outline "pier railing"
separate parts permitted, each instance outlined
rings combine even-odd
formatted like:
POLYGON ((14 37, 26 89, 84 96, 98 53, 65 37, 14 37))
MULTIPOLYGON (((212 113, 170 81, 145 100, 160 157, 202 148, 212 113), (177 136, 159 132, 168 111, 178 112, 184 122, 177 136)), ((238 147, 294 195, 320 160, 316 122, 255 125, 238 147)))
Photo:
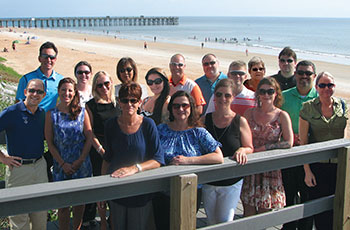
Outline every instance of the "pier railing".
POLYGON ((5 216, 55 208, 66 207, 70 205, 76 205, 104 200, 108 200, 161 191, 170 191, 171 197, 171 229, 196 229, 196 195, 197 183, 201 184, 214 181, 243 176, 315 162, 332 158, 338 158, 338 166, 336 190, 335 195, 319 199, 258 215, 207 227, 202 229, 235 229, 246 230, 261 229, 278 225, 329 210, 334 209, 334 229, 350 229, 350 155, 349 150, 350 140, 340 139, 297 147, 285 150, 275 150, 250 154, 248 164, 242 166, 227 158, 223 164, 209 165, 169 166, 143 172, 126 178, 117 179, 105 176, 51 183, 39 184, 1 190, 0 201, 0 216, 5 216))
POLYGON ((36 28, 55 28, 78 27, 97 27, 120 26, 149 26, 172 25, 179 25, 179 17, 147 17, 143 16, 137 17, 113 17, 107 16, 105 17, 59 17, 37 18, 0 18, 0 27, 25 27, 29 28, 33 27, 36 28))

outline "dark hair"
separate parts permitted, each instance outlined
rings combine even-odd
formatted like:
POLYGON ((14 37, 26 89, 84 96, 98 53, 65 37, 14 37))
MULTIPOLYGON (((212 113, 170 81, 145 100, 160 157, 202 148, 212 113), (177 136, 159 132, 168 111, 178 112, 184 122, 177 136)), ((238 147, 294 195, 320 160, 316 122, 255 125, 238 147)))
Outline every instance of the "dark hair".
POLYGON ((276 93, 276 97, 273 103, 277 108, 280 108, 282 106, 283 102, 283 98, 281 89, 279 83, 272 77, 265 77, 267 78, 263 78, 259 83, 255 92, 255 96, 256 100, 258 103, 258 107, 260 107, 259 92, 259 90, 261 86, 266 84, 271 86, 275 89, 276 93))
POLYGON ((191 95, 184 91, 180 90, 180 91, 175 92, 172 96, 170 101, 168 105, 169 116, 169 120, 172 121, 174 121, 175 117, 174 119, 173 111, 172 107, 175 99, 178 97, 184 96, 188 98, 190 105, 191 112, 188 118, 188 126, 191 127, 198 127, 202 126, 200 122, 199 117, 197 114, 193 97, 191 95))
POLYGON ((290 56, 294 59, 295 63, 297 60, 297 56, 295 52, 289 47, 285 47, 279 54, 278 58, 279 58, 280 60, 281 56, 285 55, 286 56, 290 56))
POLYGON ((209 53, 207 54, 202 57, 202 63, 207 57, 212 56, 216 59, 218 58, 214 55, 215 54, 209 53))
POLYGON ((75 77, 76 75, 76 74, 78 67, 83 66, 87 66, 89 69, 91 73, 92 71, 92 66, 86 61, 81 61, 75 65, 74 72, 75 77))
POLYGON ((70 104, 69 105, 69 113, 70 117, 72 120, 76 120, 82 109, 80 105, 80 98, 79 93, 77 89, 77 85, 73 79, 69 77, 61 79, 58 86, 58 91, 59 91, 63 84, 68 83, 73 85, 75 94, 70 104))
POLYGON ((119 91, 119 95, 118 95, 120 99, 125 98, 131 96, 135 97, 136 99, 141 100, 142 90, 139 84, 135 82, 133 82, 123 83, 119 91))
POLYGON ((117 76, 119 80, 123 83, 125 83, 121 78, 120 73, 121 69, 123 69, 126 64, 130 64, 133 70, 133 76, 132 80, 133 82, 137 82, 138 80, 138 74, 137 67, 135 62, 132 58, 128 57, 122 57, 117 64, 116 71, 117 76))
POLYGON ((219 88, 224 87, 226 87, 230 89, 233 95, 235 95, 234 92, 236 88, 236 85, 233 80, 232 80, 228 78, 223 78, 225 79, 221 79, 216 85, 214 91, 215 93, 219 88))
POLYGON ((316 78, 315 84, 318 85, 319 82, 321 78, 325 77, 329 77, 330 78, 334 81, 334 79, 333 75, 328 72, 324 71, 320 73, 319 73, 316 78))
POLYGON ((48 41, 44 43, 43 43, 39 49, 39 56, 40 56, 43 50, 46 49, 50 49, 50 48, 54 50, 57 56, 58 52, 58 50, 56 46, 55 47, 54 43, 48 41))
POLYGON ((151 116, 151 117, 155 122, 157 125, 161 123, 162 114, 164 103, 166 102, 167 98, 169 95, 170 88, 169 85, 169 81, 164 71, 160 68, 155 67, 155 68, 150 69, 147 73, 145 77, 146 81, 148 80, 150 74, 156 74, 160 76, 163 81, 163 89, 160 95, 157 99, 154 106, 153 113, 151 116))
POLYGON ((311 63, 313 62, 306 60, 302 60, 304 61, 300 61, 296 66, 296 70, 298 70, 299 66, 311 66, 313 70, 313 71, 316 75, 316 68, 314 64, 315 63, 311 63))

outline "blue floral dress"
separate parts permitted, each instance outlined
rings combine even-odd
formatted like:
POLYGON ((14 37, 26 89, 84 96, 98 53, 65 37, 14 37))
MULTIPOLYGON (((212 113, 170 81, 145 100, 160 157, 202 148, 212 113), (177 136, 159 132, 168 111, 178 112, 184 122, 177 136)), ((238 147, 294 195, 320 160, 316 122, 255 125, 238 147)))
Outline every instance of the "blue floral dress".
MULTIPOLYGON (((85 137, 83 132, 85 108, 82 108, 81 112, 78 116, 76 120, 71 120, 69 114, 64 113, 60 112, 57 108, 51 109, 51 117, 53 125, 53 132, 54 136, 53 138, 54 144, 63 160, 68 163, 72 163, 80 157, 85 141, 85 137)), ((54 160, 53 169, 53 181, 60 181, 70 179, 90 177, 92 173, 92 169, 89 154, 85 159, 80 168, 74 174, 70 175, 66 175, 56 160, 54 160)))

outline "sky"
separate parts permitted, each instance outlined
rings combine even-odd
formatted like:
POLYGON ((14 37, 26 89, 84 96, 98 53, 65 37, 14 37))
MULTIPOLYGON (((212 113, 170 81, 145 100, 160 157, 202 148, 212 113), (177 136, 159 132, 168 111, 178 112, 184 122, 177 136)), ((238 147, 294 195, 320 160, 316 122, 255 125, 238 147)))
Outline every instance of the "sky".
POLYGON ((25 17, 60 17, 71 16, 138 16, 142 15, 147 16, 260 16, 293 17, 350 17, 350 13, 349 0, 239 0, 142 0, 57 0, 49 1, 37 0, 0 0, 0 18, 25 17))

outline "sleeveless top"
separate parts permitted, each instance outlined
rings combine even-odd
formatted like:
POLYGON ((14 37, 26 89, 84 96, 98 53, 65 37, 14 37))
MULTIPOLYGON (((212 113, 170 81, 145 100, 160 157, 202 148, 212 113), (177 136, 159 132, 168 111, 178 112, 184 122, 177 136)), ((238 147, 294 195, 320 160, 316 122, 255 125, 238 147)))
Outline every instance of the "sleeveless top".
MULTIPOLYGON (((230 125, 224 128, 217 128, 213 122, 212 117, 212 113, 210 113, 205 116, 205 125, 207 130, 211 133, 214 138, 222 144, 221 149, 224 157, 230 157, 234 154, 237 149, 241 147, 241 146, 240 119, 241 116, 238 114, 233 118, 230 125)), ((229 186, 234 184, 242 179, 243 177, 233 178, 225 180, 208 183, 208 184, 216 186, 229 186)))

